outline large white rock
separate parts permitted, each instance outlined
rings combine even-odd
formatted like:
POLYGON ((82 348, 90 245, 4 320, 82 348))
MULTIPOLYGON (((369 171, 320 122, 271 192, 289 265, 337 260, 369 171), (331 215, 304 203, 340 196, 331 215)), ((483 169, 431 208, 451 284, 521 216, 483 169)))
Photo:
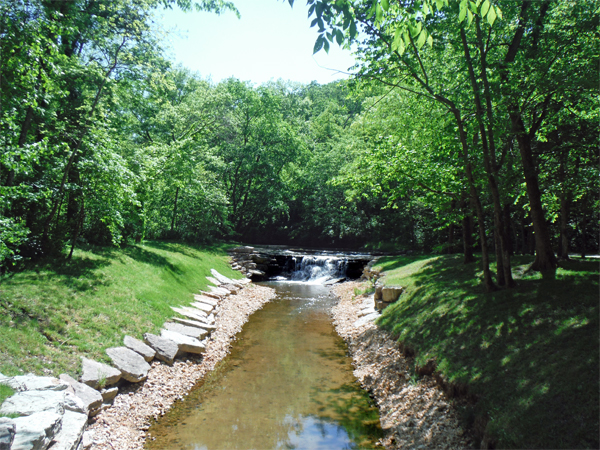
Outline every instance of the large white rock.
POLYGON ((396 302, 403 291, 403 286, 384 286, 382 289, 382 298, 383 302, 390 303, 396 302))
POLYGON ((179 351, 192 353, 199 354, 204 353, 205 347, 198 339, 188 336, 184 335, 180 333, 168 330, 161 330, 161 337, 172 341, 176 343, 178 347, 179 351))
POLYGON ((119 390, 118 387, 111 387, 109 388, 102 389, 101 388, 100 393, 103 399, 103 403, 111 403, 114 399, 118 393, 119 390))
POLYGON ((185 319, 177 317, 172 317, 174 318, 170 319, 188 326, 199 328, 209 331, 209 332, 217 328, 215 327, 217 326, 208 323, 207 321, 201 321, 185 319))
POLYGON ((242 246, 234 248, 230 251, 237 253, 251 253, 254 251, 254 247, 248 246, 242 246))
POLYGON ((121 379, 121 371, 111 366, 83 357, 82 358, 82 375, 80 379, 81 382, 95 389, 116 384, 121 379))
POLYGON ((84 413, 70 411, 66 410, 62 419, 62 426, 60 432, 55 437, 52 445, 51 450, 76 450, 80 444, 82 436, 87 426, 88 419, 88 415, 84 413))
POLYGON ((62 374, 58 377, 62 380, 69 383, 75 394, 78 397, 82 400, 85 407, 85 411, 89 414, 89 411, 93 410, 99 407, 102 403, 102 397, 98 391, 87 385, 79 382, 67 374, 62 374))
POLYGON ((211 273, 217 280, 223 284, 236 284, 238 280, 234 280, 227 277, 221 274, 216 270, 215 269, 211 269, 211 273))
POLYGON ((54 437, 58 434, 61 429, 63 414, 57 412, 53 410, 48 410, 32 414, 28 416, 13 419, 16 426, 16 434, 12 445, 11 450, 46 450, 51 443, 54 437))
POLYGON ((218 287, 218 285, 219 287, 222 283, 216 279, 212 277, 207 276, 206 278, 209 282, 218 287))
POLYGON ((188 336, 198 339, 203 337, 208 334, 208 331, 205 329, 189 326, 178 323, 167 322, 162 325, 167 330, 172 331, 188 336))
POLYGON ((177 344, 171 340, 158 336, 148 333, 144 334, 144 342, 151 347, 156 351, 156 358, 160 359, 168 364, 172 364, 179 350, 179 348, 177 344))
POLYGON ((213 298, 217 300, 220 300, 222 296, 213 292, 200 291, 202 295, 207 296, 211 298, 213 298))
POLYGON ((42 390, 50 390, 59 391, 67 389, 69 385, 55 377, 37 376, 30 374, 11 377, 6 377, 0 380, 0 384, 4 384, 9 386, 13 389, 17 391, 42 390))
POLYGON ((171 309, 180 314, 190 319, 194 320, 207 322, 207 316, 204 312, 199 310, 186 307, 171 307, 171 309))
POLYGON ((205 303, 216 307, 218 305, 218 301, 215 299, 204 295, 200 295, 194 294, 194 300, 196 301, 205 303))
POLYGON ((106 354, 110 357, 114 364, 122 373, 122 377, 128 381, 135 383, 140 382, 146 379, 151 366, 146 361, 140 354, 126 347, 106 348, 106 354))
POLYGON ((226 289, 221 287, 217 287, 211 286, 209 284, 208 288, 211 292, 217 295, 224 296, 230 295, 231 293, 230 291, 226 289))
POLYGON ((154 358, 156 351, 150 347, 140 340, 137 339, 130 336, 124 336, 124 345, 130 349, 141 355, 145 360, 145 361, 150 362, 154 358))
POLYGON ((16 433, 16 425, 13 420, 5 417, 0 417, 0 450, 10 450, 16 433))
POLYGON ((214 310, 214 306, 201 302, 192 302, 191 306, 209 314, 214 310))
POLYGON ((45 411, 51 411, 56 413, 62 415, 64 411, 65 395, 64 391, 33 390, 35 391, 24 391, 18 392, 4 401, 0 408, 0 413, 5 415, 14 414, 21 416, 26 416, 45 411))

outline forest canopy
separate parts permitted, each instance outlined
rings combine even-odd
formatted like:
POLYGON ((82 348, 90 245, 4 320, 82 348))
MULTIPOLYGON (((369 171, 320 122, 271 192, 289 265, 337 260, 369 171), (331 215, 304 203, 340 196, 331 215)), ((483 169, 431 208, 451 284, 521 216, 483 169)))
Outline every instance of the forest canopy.
POLYGON ((462 253, 469 263, 480 250, 486 288, 512 285, 510 255, 535 252, 534 269, 552 275, 560 258, 568 258, 570 252, 596 252, 598 248, 598 31, 598 9, 592 1, 491 1, 413 0, 391 1, 309 0, 312 25, 320 32, 314 51, 328 50, 331 45, 355 45, 359 68, 354 79, 323 85, 279 81, 257 85, 234 78, 214 83, 167 60, 152 17, 163 6, 216 12, 237 11, 231 2, 170 0, 0 0, 1 77, 0 232, 0 265, 5 271, 24 259, 56 254, 70 255, 77 244, 125 245, 147 239, 180 239, 195 242, 230 239, 247 242, 462 253), (494 280, 488 264, 494 257, 497 269, 494 280))

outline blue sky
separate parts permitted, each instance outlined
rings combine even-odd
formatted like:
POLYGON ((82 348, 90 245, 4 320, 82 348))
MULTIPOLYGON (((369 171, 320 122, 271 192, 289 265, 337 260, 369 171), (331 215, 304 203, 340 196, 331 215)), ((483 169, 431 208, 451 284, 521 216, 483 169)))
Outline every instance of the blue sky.
POLYGON ((166 30, 174 30, 167 39, 170 43, 172 60, 216 82, 231 76, 258 84, 273 80, 281 79, 308 83, 314 80, 322 84, 348 77, 335 71, 347 71, 355 62, 350 52, 332 44, 328 55, 322 50, 313 57, 312 52, 317 33, 317 28, 311 28, 307 14, 308 8, 303 0, 297 0, 292 10, 287 1, 275 0, 233 0, 241 15, 241 20, 229 12, 220 16, 202 12, 192 12, 184 13, 178 10, 168 10, 159 14, 159 21, 166 30))

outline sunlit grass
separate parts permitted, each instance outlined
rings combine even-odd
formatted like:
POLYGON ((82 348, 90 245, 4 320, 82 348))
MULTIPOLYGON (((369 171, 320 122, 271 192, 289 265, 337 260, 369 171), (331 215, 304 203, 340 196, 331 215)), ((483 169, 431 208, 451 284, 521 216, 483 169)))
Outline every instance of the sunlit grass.
POLYGON ((76 375, 80 369, 80 355, 108 362, 104 349, 121 345, 125 333, 139 338, 146 332, 157 332, 166 319, 172 316, 171 306, 191 303, 193 294, 206 287, 211 267, 225 275, 239 279, 240 274, 231 270, 226 262, 227 256, 222 247, 197 247, 176 243, 149 242, 120 249, 96 248, 75 251, 72 260, 49 260, 32 265, 23 271, 3 277, 0 281, 0 372, 8 376, 30 372, 39 374, 68 372, 76 375))
POLYGON ((396 303, 387 308, 379 321, 380 325, 417 351, 417 362, 422 364, 430 359, 436 359, 438 371, 451 381, 468 384, 471 392, 480 398, 473 414, 465 414, 473 420, 478 415, 489 419, 487 431, 497 439, 497 448, 598 448, 599 420, 599 310, 598 262, 578 261, 563 262, 555 280, 543 281, 538 273, 525 270, 532 260, 528 257, 513 257, 517 288, 485 294, 478 277, 481 271, 478 263, 464 265, 460 256, 383 258, 377 265, 385 271, 385 284, 399 284, 405 287, 405 292, 396 303))

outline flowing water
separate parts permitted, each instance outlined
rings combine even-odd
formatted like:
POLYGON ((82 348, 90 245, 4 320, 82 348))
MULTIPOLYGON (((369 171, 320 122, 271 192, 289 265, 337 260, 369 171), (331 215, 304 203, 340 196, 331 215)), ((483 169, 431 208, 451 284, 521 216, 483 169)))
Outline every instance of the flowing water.
POLYGON ((328 313, 334 302, 328 288, 318 284, 291 282, 267 282, 277 291, 278 297, 253 314, 234 344, 230 355, 199 383, 185 400, 175 406, 148 431, 155 440, 147 440, 146 449, 333 449, 372 448, 381 435, 378 411, 352 374, 351 360, 348 356, 345 344, 335 331, 328 313))

